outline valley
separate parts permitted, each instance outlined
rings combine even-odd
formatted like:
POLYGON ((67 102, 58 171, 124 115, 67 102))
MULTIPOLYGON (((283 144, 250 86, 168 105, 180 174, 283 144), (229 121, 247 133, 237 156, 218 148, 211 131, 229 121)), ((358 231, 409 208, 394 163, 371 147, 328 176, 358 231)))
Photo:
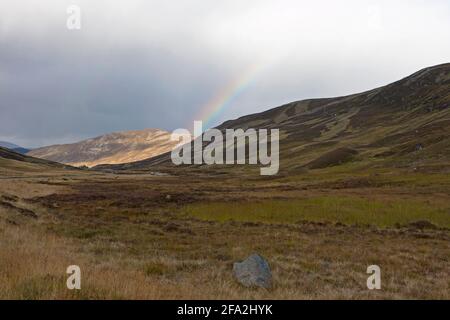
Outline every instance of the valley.
POLYGON ((234 128, 280 129, 279 173, 273 176, 261 176, 257 165, 173 165, 169 150, 137 161, 126 162, 127 151, 116 155, 117 162, 106 164, 83 157, 69 163, 94 165, 83 169, 0 148, 0 299, 19 299, 450 299, 450 137, 450 64, 425 69, 395 83, 373 90, 345 97, 299 101, 255 114, 228 121, 217 127, 221 131, 234 128), (273 272, 273 289, 244 288, 232 276, 233 263, 241 260, 256 252, 267 259, 273 272), (82 276, 82 290, 69 291, 66 287, 66 268, 70 265, 80 265, 82 276), (368 290, 366 269, 370 264, 381 267, 381 290, 368 290))

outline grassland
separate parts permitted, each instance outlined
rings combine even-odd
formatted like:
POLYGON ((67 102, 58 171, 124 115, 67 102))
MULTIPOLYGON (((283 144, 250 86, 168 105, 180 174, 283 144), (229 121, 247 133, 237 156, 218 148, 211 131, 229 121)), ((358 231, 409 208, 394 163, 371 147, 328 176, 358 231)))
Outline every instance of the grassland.
POLYGON ((248 176, 246 180, 230 175, 203 175, 199 172, 175 176, 157 176, 149 174, 114 174, 89 171, 56 171, 52 173, 33 172, 25 175, 4 174, 0 182, 0 298, 39 299, 175 299, 179 298, 202 299, 298 299, 331 298, 346 299, 449 298, 449 239, 449 203, 450 179, 447 174, 383 168, 369 169, 365 164, 347 163, 337 167, 307 171, 296 176, 282 176, 276 180, 248 176), (269 260, 274 276, 274 288, 270 290, 243 288, 232 278, 232 263, 240 260, 257 251, 269 260), (382 268, 382 290, 372 291, 366 289, 366 267, 375 263, 382 268), (67 265, 78 264, 82 271, 82 290, 70 291, 65 286, 67 265), (27 210, 33 212, 35 217, 25 214, 27 210))

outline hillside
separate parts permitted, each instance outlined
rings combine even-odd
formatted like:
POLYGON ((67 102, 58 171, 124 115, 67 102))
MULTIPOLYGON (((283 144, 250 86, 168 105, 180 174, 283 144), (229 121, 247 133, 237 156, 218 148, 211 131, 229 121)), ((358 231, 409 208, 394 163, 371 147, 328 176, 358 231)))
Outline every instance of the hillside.
POLYGON ((146 130, 118 132, 108 134, 71 144, 56 145, 35 149, 29 152, 28 155, 40 158, 77 166, 85 165, 90 167, 99 164, 115 164, 141 160, 147 158, 152 157, 171 150, 177 143, 170 140, 170 133, 156 129, 144 129, 146 130))
POLYGON ((32 172, 39 173, 46 173, 50 172, 55 169, 77 169, 72 167, 62 164, 42 159, 36 158, 19 153, 9 149, 0 147, 0 176, 7 176, 12 174, 32 172))
MULTIPOLYGON (((286 173, 334 166, 353 161, 374 165, 393 166, 409 166, 416 168, 423 165, 448 166, 450 155, 450 64, 443 64, 421 70, 401 80, 383 87, 357 94, 341 97, 322 99, 313 99, 294 102, 260 113, 249 115, 225 122, 217 127, 222 130, 229 128, 280 128, 280 172, 286 173)), ((165 154, 154 158, 127 164, 112 166, 102 166, 99 168, 142 170, 155 166, 171 167, 170 154, 165 154)))

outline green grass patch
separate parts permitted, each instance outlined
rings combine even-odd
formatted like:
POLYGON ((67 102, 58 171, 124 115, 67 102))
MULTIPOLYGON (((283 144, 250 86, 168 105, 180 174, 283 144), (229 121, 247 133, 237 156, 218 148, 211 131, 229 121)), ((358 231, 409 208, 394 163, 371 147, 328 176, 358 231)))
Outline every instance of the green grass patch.
POLYGON ((450 207, 439 207, 423 202, 400 199, 383 201, 349 196, 342 197, 332 196, 324 196, 311 198, 287 200, 270 200, 253 203, 247 202, 243 203, 235 202, 220 202, 188 205, 183 210, 184 214, 205 220, 224 222, 230 220, 246 222, 285 223, 294 223, 304 220, 318 222, 340 222, 345 224, 374 225, 382 227, 390 227, 398 224, 402 225, 421 220, 426 220, 438 226, 450 228, 450 207))

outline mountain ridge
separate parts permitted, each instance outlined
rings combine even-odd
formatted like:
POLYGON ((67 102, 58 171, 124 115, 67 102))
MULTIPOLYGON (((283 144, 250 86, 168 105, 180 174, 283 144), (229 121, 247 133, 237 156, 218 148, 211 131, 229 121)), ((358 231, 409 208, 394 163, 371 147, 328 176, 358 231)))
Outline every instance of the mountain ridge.
POLYGON ((21 148, 20 146, 13 143, 8 142, 4 141, 0 141, 0 147, 11 149, 17 148, 21 148))

